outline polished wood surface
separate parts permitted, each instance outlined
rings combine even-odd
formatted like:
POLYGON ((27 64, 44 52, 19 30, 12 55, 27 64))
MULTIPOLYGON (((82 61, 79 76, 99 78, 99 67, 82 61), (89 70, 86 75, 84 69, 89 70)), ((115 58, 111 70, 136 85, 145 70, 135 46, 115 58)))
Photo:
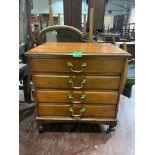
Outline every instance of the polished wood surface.
POLYGON ((71 79, 74 83, 75 87, 76 86, 80 85, 80 83, 82 79, 86 79, 86 83, 84 85, 82 89, 93 90, 91 89, 100 90, 106 89, 113 90, 117 90, 119 89, 120 81, 120 76, 75 76, 69 75, 71 76, 66 75, 62 75, 44 74, 36 74, 35 76, 34 74, 35 85, 36 83, 36 88, 42 88, 59 89, 73 89, 69 83, 67 82, 71 79), (91 82, 91 86, 90 84, 91 82))
POLYGON ((116 91, 102 91, 104 92, 96 91, 83 91, 85 92, 79 91, 68 91, 46 90, 38 90, 37 93, 37 98, 38 102, 43 102, 60 103, 73 103, 70 101, 80 101, 80 97, 82 96, 86 96, 85 97, 82 101, 82 103, 102 104, 116 104, 118 95, 118 92, 116 91), (68 97, 69 95, 73 96, 73 99, 69 99, 68 97))
MULTIPOLYGON (((118 48, 111 44, 83 43, 46 43, 33 49, 27 52, 27 55, 31 57, 31 61, 30 66, 33 77, 33 81, 35 89, 36 107, 37 115, 38 129, 42 129, 41 125, 46 122, 47 123, 53 122, 53 121, 56 116, 60 118, 56 119, 60 121, 67 120, 64 118, 69 117, 68 121, 75 122, 77 118, 82 121, 86 121, 88 117, 96 117, 96 122, 100 122, 109 125, 109 130, 116 127, 117 121, 117 110, 118 112, 120 94, 124 86, 124 82, 126 77, 126 64, 129 54, 125 51, 118 48), (82 52, 82 58, 73 57, 73 52, 78 51, 82 52), (101 119, 97 119, 97 117, 102 117, 101 119)), ((94 119, 91 120, 94 122, 94 119)))
MULTIPOLYGON (((113 117, 114 119, 115 115, 116 109, 116 106, 112 105, 102 106, 94 106, 86 105, 84 106, 86 110, 85 111, 83 115, 83 116, 90 117, 113 117)), ((39 115, 44 116, 70 116, 70 113, 68 109, 69 109, 69 105, 58 105, 44 104, 40 104, 39 107, 39 115)), ((76 104, 73 108, 75 112, 75 114, 79 114, 79 112, 81 108, 81 107, 77 105, 76 107, 76 104)), ((76 118, 75 119, 76 121, 76 118)), ((73 120, 74 122, 74 119, 73 120)))
POLYGON ((65 72, 69 73, 73 73, 75 72, 71 71, 71 67, 68 66, 67 63, 72 63, 73 67, 73 70, 81 70, 81 65, 85 63, 86 63, 86 67, 83 67, 83 69, 82 73, 96 73, 100 74, 105 73, 109 74, 114 73, 121 73, 123 68, 124 62, 124 60, 122 59, 85 59, 76 59, 70 58, 63 59, 65 58, 60 59, 52 58, 54 59, 50 58, 52 59, 32 59, 32 67, 33 67, 35 72, 52 72, 61 73, 65 72))
POLYGON ((122 94, 124 89, 127 77, 128 71, 128 61, 126 58, 124 65, 124 70, 123 68, 124 72, 122 74, 121 81, 120 90, 121 95, 122 94))
POLYGON ((33 55, 35 56, 40 55, 44 56, 45 55, 61 56, 61 57, 66 55, 67 56, 72 56, 72 52, 76 52, 78 51, 83 53, 83 57, 84 56, 86 55, 87 57, 92 56, 125 56, 129 56, 131 55, 127 52, 109 43, 52 43, 48 42, 46 43, 41 45, 37 47, 32 49, 26 53, 26 54, 30 56, 33 55))

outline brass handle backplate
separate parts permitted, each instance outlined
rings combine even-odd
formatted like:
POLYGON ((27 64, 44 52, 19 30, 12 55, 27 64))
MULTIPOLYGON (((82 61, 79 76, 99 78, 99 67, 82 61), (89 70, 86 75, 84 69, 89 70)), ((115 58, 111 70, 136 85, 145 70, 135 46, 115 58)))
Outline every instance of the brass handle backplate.
POLYGON ((68 83, 71 84, 72 88, 76 89, 80 89, 84 87, 84 83, 85 84, 87 80, 86 79, 82 79, 80 83, 81 83, 81 86, 74 86, 74 83, 72 79, 70 79, 69 78, 68 83))
POLYGON ((82 106, 82 110, 81 108, 79 112, 81 113, 77 114, 74 114, 74 111, 72 107, 70 107, 69 110, 70 113, 71 111, 71 117, 77 117, 77 118, 82 116, 86 109, 83 107, 82 106))
POLYGON ((80 97, 80 101, 72 101, 74 100, 71 100, 75 98, 70 94, 69 93, 68 97, 71 103, 72 102, 74 104, 78 104, 82 103, 85 98, 85 95, 83 95, 80 97))
POLYGON ((81 69, 79 70, 75 70, 74 69, 73 70, 74 66, 71 62, 67 62, 67 66, 70 67, 70 70, 75 73, 79 73, 83 71, 84 67, 86 67, 87 64, 86 63, 82 63, 81 65, 81 69))

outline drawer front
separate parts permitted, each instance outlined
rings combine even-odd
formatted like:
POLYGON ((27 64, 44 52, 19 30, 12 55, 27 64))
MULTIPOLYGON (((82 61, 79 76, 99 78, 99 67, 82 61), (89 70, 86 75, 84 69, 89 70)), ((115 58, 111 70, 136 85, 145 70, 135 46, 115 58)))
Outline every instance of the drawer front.
POLYGON ((106 89, 111 89, 118 90, 119 88, 120 80, 120 76, 68 76, 50 75, 36 75, 34 76, 35 82, 35 86, 38 88, 43 88, 60 89, 80 89, 93 89, 97 90, 106 89), (85 80, 85 81, 83 84, 82 81, 85 80))
POLYGON ((124 64, 124 60, 122 59, 115 59, 117 60, 109 59, 59 59, 61 58, 41 59, 38 58, 34 59, 33 57, 32 62, 32 67, 34 72, 47 72, 64 73, 62 72, 69 73, 103 73, 101 74, 105 73, 107 74, 116 73, 120 74, 122 71, 123 66, 124 64))
POLYGON ((70 116, 79 115, 89 117, 115 117, 116 110, 116 106, 112 105, 102 106, 92 106, 86 105, 83 107, 85 110, 83 112, 79 111, 83 108, 82 107, 76 106, 72 107, 73 111, 72 113, 69 109, 71 107, 68 105, 58 105, 44 104, 40 104, 39 107, 39 115, 42 116, 70 116))
POLYGON ((117 91, 111 91, 107 92, 103 91, 84 91, 86 92, 78 91, 71 91, 73 92, 67 91, 52 91, 38 90, 37 93, 37 98, 38 102, 42 102, 49 103, 49 102, 54 103, 84 103, 107 104, 115 104, 117 103, 118 93, 117 91))

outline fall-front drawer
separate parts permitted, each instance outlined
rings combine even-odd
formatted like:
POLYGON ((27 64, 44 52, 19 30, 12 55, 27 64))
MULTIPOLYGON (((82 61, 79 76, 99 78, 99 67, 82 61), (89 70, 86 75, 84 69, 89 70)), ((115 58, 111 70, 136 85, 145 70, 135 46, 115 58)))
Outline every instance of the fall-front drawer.
POLYGON ((116 111, 116 106, 114 105, 99 106, 95 106, 85 105, 84 107, 78 106, 76 106, 72 107, 72 112, 70 109, 71 107, 68 105, 53 105, 49 104, 45 103, 47 104, 39 104, 39 115, 42 116, 76 116, 99 117, 115 117, 116 111), (81 113, 81 111, 83 108, 84 110, 81 113))
POLYGON ((118 90, 119 88, 120 80, 120 76, 74 76, 62 75, 64 76, 56 75, 52 75, 48 74, 48 75, 39 74, 34 76, 35 84, 36 87, 39 88, 43 88, 60 89, 93 89, 97 90, 106 89, 111 89, 118 90))
POLYGON ((105 59, 107 58, 101 59, 84 59, 80 58, 76 59, 62 58, 56 58, 58 59, 52 58, 45 59, 37 58, 33 58, 32 61, 32 65, 33 71, 38 72, 59 72, 64 73, 62 72, 71 73, 80 73, 78 72, 85 73, 97 73, 101 74, 105 73, 109 74, 114 73, 121 73, 123 68, 124 63, 124 59, 105 59))
POLYGON ((67 91, 45 90, 38 90, 37 93, 37 98, 38 102, 42 102, 47 103, 47 102, 56 103, 87 103, 104 104, 115 104, 117 103, 118 93, 117 91, 83 91, 85 92, 79 91, 67 91))

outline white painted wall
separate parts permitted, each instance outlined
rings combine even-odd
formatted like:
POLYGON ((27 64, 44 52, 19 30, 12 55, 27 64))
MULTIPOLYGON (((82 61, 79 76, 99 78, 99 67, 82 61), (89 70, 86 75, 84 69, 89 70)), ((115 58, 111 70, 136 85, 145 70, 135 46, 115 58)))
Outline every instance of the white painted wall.
POLYGON ((86 4, 86 0, 82 0, 82 14, 88 14, 88 5, 86 4))
POLYGON ((58 1, 52 0, 52 6, 54 14, 59 14, 57 13, 64 14, 63 9, 63 0, 56 0, 58 1))
POLYGON ((60 19, 61 22, 61 25, 65 24, 64 23, 64 17, 63 13, 64 15, 63 6, 63 0, 56 0, 58 1, 54 0, 51 0, 52 7, 53 11, 53 13, 56 17, 57 16, 59 12, 60 14, 61 21, 60 19))
MULTIPOLYGON (((48 10, 49 4, 49 0, 33 0, 33 9, 30 11, 33 13, 38 13, 36 14, 43 13, 49 13, 49 8, 48 10)), ((53 13, 57 15, 59 13, 63 14, 63 0, 59 0, 55 1, 56 0, 51 0, 52 3, 53 13)))
POLYGON ((44 13, 49 13, 48 8, 49 4, 49 0, 33 0, 33 9, 30 11, 35 14, 44 13))
POLYGON ((131 23, 135 23, 135 8, 134 6, 131 10, 131 12, 129 22, 131 23))
MULTIPOLYGON (((49 4, 49 0, 33 0, 33 9, 30 11, 35 14, 44 13, 49 13, 49 8, 48 10, 49 4)), ((56 17, 57 16, 59 12, 61 15, 61 22, 62 22, 61 24, 65 23, 64 22, 64 16, 61 14, 64 14, 63 9, 63 0, 51 0, 52 4, 53 13, 56 17)), ((86 0, 82 0, 82 14, 87 14, 88 12, 88 5, 86 5, 86 0)), ((83 21, 83 15, 82 17, 82 23, 83 21)))

